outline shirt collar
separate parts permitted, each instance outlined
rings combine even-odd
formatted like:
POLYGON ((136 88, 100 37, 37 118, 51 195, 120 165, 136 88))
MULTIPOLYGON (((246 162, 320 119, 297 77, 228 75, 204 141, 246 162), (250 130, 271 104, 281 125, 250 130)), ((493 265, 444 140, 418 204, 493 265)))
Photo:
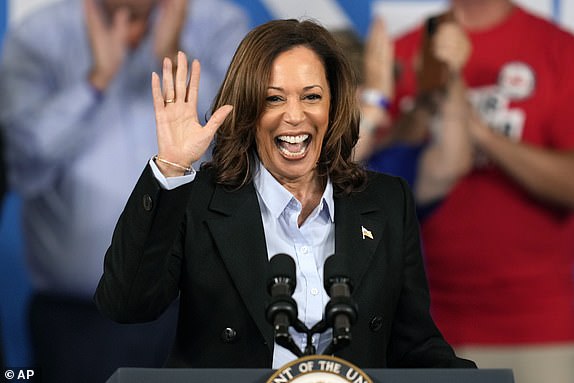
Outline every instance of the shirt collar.
MULTIPOLYGON (((261 199, 273 217, 277 219, 283 212, 289 203, 294 197, 290 192, 281 185, 261 163, 257 158, 257 164, 254 176, 254 186, 261 199)), ((331 222, 334 222, 334 210, 333 187, 330 179, 328 179, 321 201, 322 209, 327 209, 331 222)))

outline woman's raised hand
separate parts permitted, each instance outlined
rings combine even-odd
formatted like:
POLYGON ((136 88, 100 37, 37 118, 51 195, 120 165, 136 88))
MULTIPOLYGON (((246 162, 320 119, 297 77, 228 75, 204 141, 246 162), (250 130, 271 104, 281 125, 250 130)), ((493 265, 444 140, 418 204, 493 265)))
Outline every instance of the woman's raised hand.
POLYGON ((158 144, 158 157, 165 161, 157 161, 158 167, 166 177, 181 176, 184 172, 184 168, 190 167, 192 163, 200 159, 208 148, 217 130, 234 107, 230 105, 224 105, 215 111, 204 127, 199 123, 197 111, 197 103, 200 74, 200 63, 196 60, 192 61, 190 79, 188 84, 188 62, 185 54, 180 51, 177 56, 177 67, 174 78, 172 61, 166 57, 163 62, 163 92, 158 73, 152 73, 152 92, 156 123, 156 129, 158 144), (179 166, 169 165, 170 162, 179 166))

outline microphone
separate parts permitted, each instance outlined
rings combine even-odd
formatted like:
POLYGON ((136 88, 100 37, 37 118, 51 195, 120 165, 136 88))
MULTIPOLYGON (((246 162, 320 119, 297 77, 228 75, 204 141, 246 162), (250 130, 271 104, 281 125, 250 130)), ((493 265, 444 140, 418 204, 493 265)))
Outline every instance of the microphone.
POLYGON ((351 298, 352 286, 351 280, 347 275, 347 269, 341 256, 333 256, 327 258, 324 267, 324 286, 328 294, 331 298, 327 304, 325 310, 325 318, 328 325, 332 327, 333 331, 333 335, 332 342, 325 351, 325 354, 332 354, 336 351, 350 344, 352 338, 351 333, 351 325, 355 323, 357 319, 358 310, 356 305, 351 298))
POLYGON ((302 352, 293 340, 289 332, 289 327, 298 320, 298 314, 297 305, 292 296, 296 286, 296 269, 294 261, 289 255, 280 253, 272 257, 270 261, 271 273, 267 283, 267 288, 268 292, 271 296, 271 300, 266 309, 266 320, 273 325, 276 343, 288 349, 298 357, 302 357, 302 352))

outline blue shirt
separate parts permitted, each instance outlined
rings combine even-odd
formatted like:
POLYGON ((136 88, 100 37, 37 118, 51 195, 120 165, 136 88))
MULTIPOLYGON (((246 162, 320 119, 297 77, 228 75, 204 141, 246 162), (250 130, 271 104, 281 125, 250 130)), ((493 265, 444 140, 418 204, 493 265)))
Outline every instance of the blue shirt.
POLYGON ((367 161, 367 167, 372 170, 402 177, 406 180, 411 188, 413 188, 416 180, 419 159, 425 146, 424 144, 413 144, 397 142, 373 154, 367 161))
MULTIPOLYGON (((6 135, 7 161, 11 186, 22 198, 25 249, 33 285, 36 290, 91 299, 103 269, 103 259, 117 220, 142 170, 141 159, 153 156, 157 151, 153 105, 151 97, 151 71, 161 72, 161 65, 153 54, 153 43, 151 33, 130 53, 111 86, 99 97, 86 81, 92 60, 81 0, 63 0, 43 7, 7 30, 0 67, 0 123, 6 135)), ((194 0, 189 3, 187 22, 182 32, 180 48, 191 58, 198 58, 202 64, 198 112, 201 117, 207 113, 237 45, 248 30, 248 19, 238 7, 222 0, 194 0)))
MULTIPOLYGON (((407 181, 412 190, 415 188, 415 182, 417 177, 420 158, 428 143, 414 144, 397 142, 375 153, 368 159, 367 164, 368 169, 393 175, 402 177, 407 181)), ((431 215, 442 202, 442 197, 435 200, 424 204, 417 203, 416 209, 418 219, 422 222, 431 215)))
MULTIPOLYGON (((335 243, 334 202, 332 182, 328 181, 320 203, 299 228, 297 221, 302 209, 301 203, 270 174, 260 163, 254 177, 254 183, 261 212, 268 257, 283 253, 293 256, 296 266, 296 287, 293 297, 297 304, 299 318, 309 329, 323 318, 324 310, 329 298, 323 286, 323 268, 326 258, 334 253, 335 243)), ((149 161, 156 178, 164 188, 171 189, 193 180, 195 176, 195 172, 188 176, 165 178, 161 173, 153 161, 149 161)), ((273 357, 273 368, 277 369, 297 357, 293 353, 275 343, 273 357)), ((322 353, 331 341, 332 333, 329 329, 326 333, 313 335, 313 343, 318 353, 322 353)), ((297 345, 303 350, 307 342, 306 335, 297 332, 291 328, 290 332, 297 345)))

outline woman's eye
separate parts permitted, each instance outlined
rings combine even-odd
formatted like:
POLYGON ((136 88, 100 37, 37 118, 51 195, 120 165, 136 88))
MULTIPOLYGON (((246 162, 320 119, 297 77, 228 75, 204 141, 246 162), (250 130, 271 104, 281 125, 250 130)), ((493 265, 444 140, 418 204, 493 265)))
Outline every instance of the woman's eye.
POLYGON ((273 96, 268 96, 266 97, 266 101, 271 103, 280 102, 282 100, 281 97, 276 95, 271 95, 273 96))
POLYGON ((319 94, 310 94, 305 96, 305 99, 313 101, 318 100, 319 100, 323 97, 319 94))

